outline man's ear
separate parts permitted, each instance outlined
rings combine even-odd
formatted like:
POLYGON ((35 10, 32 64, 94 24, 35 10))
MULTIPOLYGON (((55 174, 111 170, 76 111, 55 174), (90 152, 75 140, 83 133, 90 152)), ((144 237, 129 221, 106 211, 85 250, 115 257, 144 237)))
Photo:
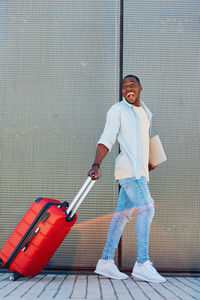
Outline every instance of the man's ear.
POLYGON ((140 85, 140 93, 142 90, 142 85, 140 85))

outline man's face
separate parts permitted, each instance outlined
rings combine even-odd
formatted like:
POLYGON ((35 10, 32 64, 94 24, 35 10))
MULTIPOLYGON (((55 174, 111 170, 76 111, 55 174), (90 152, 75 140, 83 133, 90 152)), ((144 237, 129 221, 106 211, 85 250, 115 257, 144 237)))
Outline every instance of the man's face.
POLYGON ((129 103, 136 106, 140 106, 140 92, 142 91, 142 87, 134 77, 128 77, 124 79, 122 83, 122 94, 123 96, 126 100, 129 103))

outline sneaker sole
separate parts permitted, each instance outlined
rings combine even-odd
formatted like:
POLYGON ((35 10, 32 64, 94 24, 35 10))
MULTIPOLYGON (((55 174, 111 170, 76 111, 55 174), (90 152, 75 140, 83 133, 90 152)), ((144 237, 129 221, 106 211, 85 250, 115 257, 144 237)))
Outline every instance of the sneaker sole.
POLYGON ((141 276, 139 276, 131 274, 131 276, 135 279, 149 282, 154 283, 162 283, 166 282, 166 279, 160 280, 150 280, 141 276))
POLYGON ((95 270, 94 273, 96 273, 96 274, 104 276, 110 278, 118 280, 123 280, 128 279, 128 274, 127 277, 121 278, 113 276, 112 276, 109 274, 104 272, 104 273, 97 270, 95 270))

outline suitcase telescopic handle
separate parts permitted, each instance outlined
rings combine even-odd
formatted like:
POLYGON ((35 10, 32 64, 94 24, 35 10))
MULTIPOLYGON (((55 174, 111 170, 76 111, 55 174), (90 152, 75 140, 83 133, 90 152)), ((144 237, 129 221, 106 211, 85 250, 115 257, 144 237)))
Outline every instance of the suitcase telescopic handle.
POLYGON ((93 173, 91 173, 86 180, 82 186, 79 191, 76 195, 72 202, 69 206, 67 210, 67 215, 70 215, 70 218, 73 217, 79 207, 89 192, 96 181, 94 180, 92 180, 93 173))

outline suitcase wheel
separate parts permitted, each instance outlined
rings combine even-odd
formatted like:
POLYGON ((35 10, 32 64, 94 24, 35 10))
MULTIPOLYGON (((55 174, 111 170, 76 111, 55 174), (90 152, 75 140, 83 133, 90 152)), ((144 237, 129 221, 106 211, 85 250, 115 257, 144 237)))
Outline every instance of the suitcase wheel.
POLYGON ((3 261, 0 257, 0 269, 3 268, 3 261))
POLYGON ((21 276, 22 278, 22 275, 15 271, 13 272, 15 273, 10 274, 9 279, 10 281, 14 281, 20 278, 21 276))

